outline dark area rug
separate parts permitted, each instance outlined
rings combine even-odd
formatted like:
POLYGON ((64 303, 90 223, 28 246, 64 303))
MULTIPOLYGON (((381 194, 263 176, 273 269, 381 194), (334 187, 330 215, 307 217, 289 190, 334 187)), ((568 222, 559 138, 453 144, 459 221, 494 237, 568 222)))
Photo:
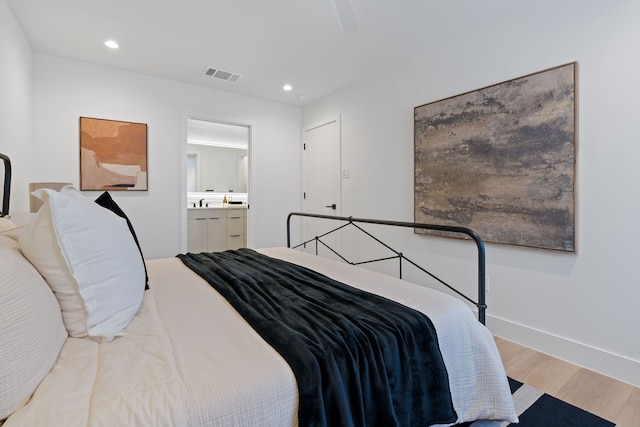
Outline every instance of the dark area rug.
MULTIPOLYGON (((615 424, 540 391, 532 387, 509 378, 509 383, 520 422, 516 424, 508 424, 509 427, 614 427, 615 424)), ((456 425, 456 427, 480 427, 488 424, 480 422, 456 425)))

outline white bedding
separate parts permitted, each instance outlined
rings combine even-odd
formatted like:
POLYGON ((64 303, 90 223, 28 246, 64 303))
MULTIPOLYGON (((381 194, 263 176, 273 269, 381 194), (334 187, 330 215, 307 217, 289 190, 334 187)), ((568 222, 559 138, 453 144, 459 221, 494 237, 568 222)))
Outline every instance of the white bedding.
MULTIPOLYGON (((297 390, 295 377, 287 364, 229 305, 220 295, 175 257, 148 261, 149 285, 140 312, 126 330, 127 335, 106 344, 83 339, 69 338, 63 347, 60 359, 42 383, 29 403, 11 416, 4 427, 45 425, 50 426, 133 426, 297 426, 297 390)), ((460 422, 481 419, 516 421, 513 403, 503 367, 491 335, 474 317, 470 309, 462 302, 446 294, 366 270, 284 248, 270 248, 258 252, 309 267, 340 281, 395 300, 428 314, 436 328, 442 354, 448 371, 453 400, 460 422)))
POLYGON ((179 376, 171 345, 158 316, 153 291, 148 290, 136 316, 126 329, 128 334, 112 341, 100 343, 86 338, 67 338, 55 366, 39 385, 29 403, 10 416, 3 427, 24 426, 96 426, 185 426, 187 418, 185 412, 187 395, 182 381, 179 376))
POLYGON ((512 399, 504 368, 491 333, 475 319, 472 312, 465 303, 456 298, 438 291, 397 279, 371 271, 285 248, 272 248, 259 251, 266 255, 290 261, 313 269, 339 281, 394 300, 428 315, 437 330, 440 349, 448 372, 454 406, 459 417, 457 423, 482 419, 517 422, 512 399))

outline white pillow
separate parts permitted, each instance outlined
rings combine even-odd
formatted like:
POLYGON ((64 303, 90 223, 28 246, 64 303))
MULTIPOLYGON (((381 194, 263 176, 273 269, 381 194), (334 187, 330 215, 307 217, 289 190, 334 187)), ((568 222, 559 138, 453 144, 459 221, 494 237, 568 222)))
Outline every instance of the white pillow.
POLYGON ((53 366, 65 341, 67 334, 62 321, 58 302, 40 274, 21 254, 17 242, 5 236, 0 235, 0 394, 0 420, 4 419, 28 400, 38 385, 53 366))
POLYGON ((16 228, 16 226, 11 220, 6 217, 0 217, 0 232, 3 232, 12 229, 16 228))
POLYGON ((5 217, 1 217, 0 220, 0 234, 11 238, 17 240, 18 235, 22 228, 15 225, 12 221, 5 217))
POLYGON ((145 279, 144 266, 139 251, 124 219, 90 201, 71 187, 65 187, 61 192, 45 189, 36 190, 33 195, 44 201, 43 205, 31 222, 25 226, 19 237, 20 246, 25 255, 44 277, 58 298, 65 327, 72 337, 95 337, 101 340, 110 340, 119 335, 134 317, 142 300, 145 279))

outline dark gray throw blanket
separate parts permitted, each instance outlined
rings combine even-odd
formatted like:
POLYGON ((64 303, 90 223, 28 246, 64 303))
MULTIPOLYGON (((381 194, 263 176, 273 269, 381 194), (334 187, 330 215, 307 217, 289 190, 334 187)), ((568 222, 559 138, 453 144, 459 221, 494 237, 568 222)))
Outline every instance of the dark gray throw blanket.
POLYGON ((439 350, 436 332, 430 320, 423 314, 393 301, 357 289, 300 266, 263 255, 249 249, 225 252, 178 255, 182 262, 209 282, 288 363, 294 372, 298 384, 300 426, 426 426, 436 423, 453 423, 457 419, 450 395, 447 372, 439 350))

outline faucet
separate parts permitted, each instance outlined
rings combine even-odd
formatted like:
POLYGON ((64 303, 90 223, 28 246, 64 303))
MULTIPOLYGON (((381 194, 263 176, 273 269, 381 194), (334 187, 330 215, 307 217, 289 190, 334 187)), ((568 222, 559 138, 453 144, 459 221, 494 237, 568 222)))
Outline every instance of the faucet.
POLYGON ((203 207, 203 203, 204 199, 200 199, 199 202, 199 207, 203 207))

